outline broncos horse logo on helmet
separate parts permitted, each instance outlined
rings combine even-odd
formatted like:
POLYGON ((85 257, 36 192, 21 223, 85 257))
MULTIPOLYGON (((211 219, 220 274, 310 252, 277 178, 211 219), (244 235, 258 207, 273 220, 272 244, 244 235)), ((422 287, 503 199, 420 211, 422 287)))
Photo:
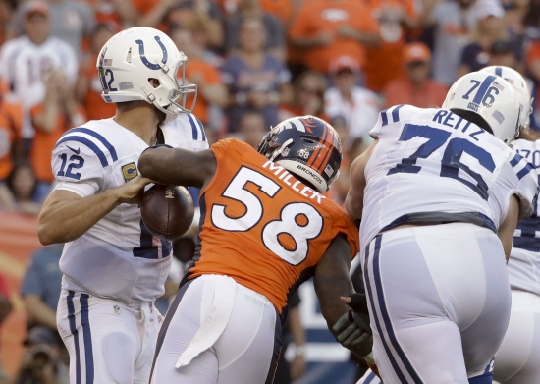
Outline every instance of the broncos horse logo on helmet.
POLYGON ((332 126, 323 120, 313 116, 303 116, 285 120, 270 131, 262 140, 257 150, 270 160, 276 162, 292 173, 312 184, 321 193, 326 192, 339 174, 339 170, 342 160, 342 148, 339 136, 332 126))

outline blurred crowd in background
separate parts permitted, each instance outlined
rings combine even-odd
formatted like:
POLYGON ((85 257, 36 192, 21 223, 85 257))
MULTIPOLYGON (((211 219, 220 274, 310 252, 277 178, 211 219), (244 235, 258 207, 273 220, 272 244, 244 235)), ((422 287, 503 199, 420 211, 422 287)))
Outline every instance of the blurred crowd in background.
MULTIPOLYGON (((491 65, 509 65, 530 79, 534 95, 540 78, 540 0, 371 0, 27 0, 0 0, 0 209, 37 213, 40 203, 50 190, 53 179, 50 166, 50 155, 55 142, 64 132, 89 120, 108 118, 114 115, 116 107, 101 100, 101 86, 95 64, 99 50, 113 34, 129 26, 149 26, 164 30, 188 57, 186 72, 188 80, 198 85, 198 96, 193 112, 203 122, 209 141, 233 135, 256 145, 264 133, 283 119, 296 115, 314 114, 331 122, 342 136, 346 153, 344 167, 365 147, 367 134, 376 120, 379 111, 395 104, 407 103, 420 107, 440 107, 450 85, 461 75, 491 65)), ((342 202, 347 189, 347 172, 343 172, 342 180, 333 191, 333 197, 342 202)))
MULTIPOLYGON (((101 85, 95 65, 99 50, 110 37, 122 29, 133 26, 155 27, 166 32, 187 56, 186 78, 199 87, 193 112, 203 124, 210 144, 221 138, 235 136, 256 147, 263 135, 281 120, 297 115, 314 115, 329 121, 336 129, 343 140, 344 158, 340 177, 329 193, 340 204, 348 191, 348 165, 370 142, 368 132, 377 120, 378 112, 395 104, 409 104, 421 107, 441 107, 449 86, 461 75, 492 65, 505 65, 515 69, 527 78, 536 101, 540 82, 540 0, 325 0, 28 0, 0 0, 0 211, 14 211, 36 216, 54 181, 50 164, 51 152, 57 140, 68 130, 90 120, 109 118, 115 114, 115 106, 101 99, 101 85)), ((54 312, 60 291, 58 263, 62 246, 44 248, 34 254, 21 291, 27 305, 29 330, 26 342, 32 352, 15 380, 19 383, 57 383, 66 368, 57 336, 54 312), (37 356, 55 363, 48 373, 32 374, 37 356)), ((179 263, 185 263, 193 253, 193 239, 184 239, 175 252, 179 263)), ((0 323, 10 311, 9 293, 0 276, 0 323)), ((183 267, 179 264, 171 274, 169 297, 175 294, 183 267)), ((293 362, 293 378, 303 371, 302 362, 293 362)), ((536 102, 531 121, 534 129, 536 120, 536 102)), ((298 329, 296 337, 301 342, 302 336, 298 329)))

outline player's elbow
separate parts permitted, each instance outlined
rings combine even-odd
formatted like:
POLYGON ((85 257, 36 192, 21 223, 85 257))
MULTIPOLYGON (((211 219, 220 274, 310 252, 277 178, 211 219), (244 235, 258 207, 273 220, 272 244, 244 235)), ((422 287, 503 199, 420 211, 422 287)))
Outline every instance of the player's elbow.
POLYGON ((65 242, 60 238, 59 233, 56 227, 53 223, 49 223, 47 219, 40 215, 39 220, 38 218, 37 235, 39 240, 42 245, 45 246, 62 243, 65 242))
POLYGON ((47 226, 42 223, 38 223, 37 234, 39 240, 42 245, 45 246, 55 244, 54 237, 50 230, 47 226))

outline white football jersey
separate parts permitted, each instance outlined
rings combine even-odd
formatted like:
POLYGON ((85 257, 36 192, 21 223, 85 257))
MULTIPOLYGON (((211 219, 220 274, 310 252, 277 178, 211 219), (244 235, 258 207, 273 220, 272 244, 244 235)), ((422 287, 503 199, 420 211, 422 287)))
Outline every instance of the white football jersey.
POLYGON ((502 141, 475 125, 444 109, 421 109, 406 105, 398 105, 380 113, 378 122, 370 132, 371 136, 379 139, 365 170, 367 185, 364 192, 364 206, 360 230, 361 244, 367 244, 382 230, 387 230, 411 221, 415 214, 436 213, 465 215, 476 223, 496 231, 506 216, 511 195, 515 194, 520 200, 520 219, 529 216, 533 211, 532 201, 537 196, 537 177, 532 167, 502 141))
MULTIPOLYGON (((64 274, 62 287, 68 290, 89 293, 95 296, 128 302, 137 301, 152 301, 164 294, 164 285, 171 262, 171 243, 154 238, 143 225, 139 207, 132 204, 121 204, 100 220, 80 238, 65 245, 59 268, 64 274)), ((58 141, 52 155, 52 168, 57 181, 55 189, 73 192, 84 197, 118 187, 138 176, 137 163, 139 156, 148 146, 142 139, 110 119, 91 121, 66 133, 58 141)), ((198 151, 208 148, 202 125, 193 115, 180 115, 174 120, 161 127, 166 143, 173 146, 198 151)))
MULTIPOLYGON (((514 233, 513 248, 508 267, 510 277, 510 281, 512 288, 540 295, 540 217, 538 213, 538 200, 534 200, 534 211, 530 218, 518 222, 514 233)), ((521 139, 515 141, 514 150, 536 168, 536 174, 540 168, 540 140, 532 141, 521 139)))

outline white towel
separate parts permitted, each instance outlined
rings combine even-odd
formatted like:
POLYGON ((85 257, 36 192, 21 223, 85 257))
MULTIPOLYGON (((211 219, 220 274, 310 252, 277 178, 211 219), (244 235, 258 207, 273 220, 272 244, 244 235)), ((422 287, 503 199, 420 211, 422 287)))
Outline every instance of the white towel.
POLYGON ((206 284, 204 290, 214 288, 214 298, 210 309, 206 317, 202 320, 199 328, 187 348, 177 361, 175 367, 178 368, 188 365, 190 361, 201 353, 213 346, 222 334, 228 324, 235 303, 236 289, 237 284, 235 280, 227 276, 213 275, 214 279, 214 284, 206 284))

